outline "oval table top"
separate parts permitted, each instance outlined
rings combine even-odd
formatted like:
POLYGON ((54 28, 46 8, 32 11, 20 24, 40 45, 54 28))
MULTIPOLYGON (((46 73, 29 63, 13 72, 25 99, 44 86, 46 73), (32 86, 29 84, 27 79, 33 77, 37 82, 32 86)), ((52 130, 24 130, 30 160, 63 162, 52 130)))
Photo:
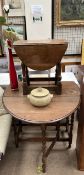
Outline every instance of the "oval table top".
POLYGON ((6 109, 12 116, 16 118, 30 123, 37 124, 48 123, 52 123, 60 120, 67 117, 73 113, 77 108, 80 102, 80 94, 79 87, 73 82, 62 82, 62 94, 60 95, 56 95, 55 93, 51 102, 48 106, 42 107, 35 107, 31 105, 26 95, 23 95, 23 93, 22 84, 19 84, 19 90, 17 91, 12 91, 9 85, 4 92, 3 99, 3 103, 6 109))
POLYGON ((68 42, 65 40, 54 39, 50 39, 48 40, 39 40, 41 41, 36 40, 32 41, 28 40, 19 40, 14 42, 13 45, 17 55, 18 55, 24 65, 25 65, 30 68, 36 70, 47 70, 55 66, 59 63, 61 62, 62 57, 63 57, 68 45, 68 42), (23 51, 24 49, 24 53, 23 51))

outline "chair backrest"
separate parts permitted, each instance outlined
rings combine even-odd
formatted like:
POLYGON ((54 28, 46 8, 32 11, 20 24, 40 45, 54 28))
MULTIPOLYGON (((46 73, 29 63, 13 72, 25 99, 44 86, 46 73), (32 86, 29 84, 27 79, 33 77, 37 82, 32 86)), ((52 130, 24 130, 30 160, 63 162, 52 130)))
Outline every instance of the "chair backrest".
POLYGON ((21 41, 22 40, 14 42, 14 46, 16 53, 24 64, 28 67, 35 70, 46 70, 51 68, 57 64, 60 63, 63 56, 67 48, 68 44, 66 41, 62 40, 58 40, 52 39, 54 40, 38 41, 29 41, 25 40, 21 41))

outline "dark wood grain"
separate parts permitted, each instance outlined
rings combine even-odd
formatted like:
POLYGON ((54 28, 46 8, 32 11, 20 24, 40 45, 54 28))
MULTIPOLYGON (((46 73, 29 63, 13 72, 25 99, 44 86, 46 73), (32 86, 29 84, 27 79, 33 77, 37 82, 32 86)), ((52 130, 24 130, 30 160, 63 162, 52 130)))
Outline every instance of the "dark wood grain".
POLYGON ((32 106, 27 98, 27 96, 22 94, 22 88, 21 84, 19 87, 19 91, 18 92, 12 91, 11 90, 9 86, 8 87, 5 92, 4 94, 3 101, 5 107, 9 112, 11 114, 15 117, 19 119, 24 120, 31 123, 52 123, 68 116, 74 112, 78 106, 80 99, 80 94, 78 86, 73 82, 63 82, 62 85, 63 86, 62 93, 61 95, 56 95, 55 93, 51 103, 48 106, 44 107, 36 107, 32 106))
POLYGON ((66 41, 62 40, 58 40, 52 39, 54 40, 36 41, 29 41, 25 40, 21 41, 17 41, 14 43, 14 47, 17 54, 21 60, 26 66, 31 68, 35 70, 45 70, 49 69, 59 63, 60 63, 61 60, 67 48, 68 44, 66 41))

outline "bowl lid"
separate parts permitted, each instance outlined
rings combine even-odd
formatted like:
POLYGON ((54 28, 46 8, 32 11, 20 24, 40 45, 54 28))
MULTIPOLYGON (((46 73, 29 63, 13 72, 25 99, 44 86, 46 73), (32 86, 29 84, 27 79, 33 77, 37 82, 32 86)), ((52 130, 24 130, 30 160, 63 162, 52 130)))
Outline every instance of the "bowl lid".
POLYGON ((48 95, 49 93, 49 91, 45 88, 37 87, 39 88, 36 88, 31 91, 31 95, 37 97, 43 97, 48 95))

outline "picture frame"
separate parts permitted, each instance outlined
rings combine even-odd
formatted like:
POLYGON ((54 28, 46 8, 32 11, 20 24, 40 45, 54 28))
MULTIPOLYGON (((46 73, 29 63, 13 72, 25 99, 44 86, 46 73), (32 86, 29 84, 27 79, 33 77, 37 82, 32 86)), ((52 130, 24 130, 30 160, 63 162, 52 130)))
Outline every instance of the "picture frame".
POLYGON ((66 0, 68 1, 64 0, 56 0, 56 25, 59 26, 79 26, 84 25, 84 0, 66 0))
POLYGON ((15 16, 25 16, 24 7, 24 0, 5 0, 4 4, 7 5, 9 5, 9 11, 8 16, 12 16, 10 17, 15 16))
POLYGON ((3 14, 3 1, 0 1, 0 16, 4 15, 3 14))
MULTIPOLYGON (((20 40, 24 40, 25 38, 25 25, 23 24, 14 24, 10 26, 2 26, 2 31, 7 30, 8 30, 8 28, 12 29, 12 31, 15 31, 16 35, 20 40)), ((16 55, 14 48, 12 50, 12 54, 15 55, 16 55)), ((3 37, 4 39, 4 36, 3 37)), ((6 39, 7 39, 7 38, 6 37, 6 39)))
POLYGON ((23 24, 24 25, 20 24, 14 24, 10 26, 4 26, 6 25, 2 26, 2 30, 7 30, 8 28, 12 29, 16 32, 19 39, 24 40, 25 38, 25 25, 23 24))

